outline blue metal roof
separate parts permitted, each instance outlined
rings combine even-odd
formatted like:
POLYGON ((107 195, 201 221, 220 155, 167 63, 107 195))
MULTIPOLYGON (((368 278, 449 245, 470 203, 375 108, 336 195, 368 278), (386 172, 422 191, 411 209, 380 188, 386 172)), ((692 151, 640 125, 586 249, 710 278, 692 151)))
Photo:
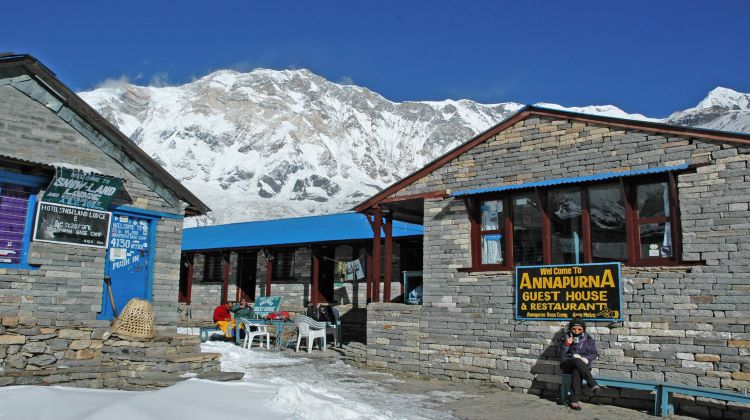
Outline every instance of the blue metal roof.
POLYGON ((478 189, 457 191, 452 193, 451 196, 458 197, 511 190, 551 186, 555 185, 570 184, 585 182, 598 181, 621 177, 652 174, 688 169, 689 163, 685 163, 680 165, 660 167, 639 170, 615 172, 610 172, 586 176, 562 178, 518 184, 506 185, 478 189))
MULTIPOLYGON (((182 251, 254 247, 295 244, 315 243, 333 241, 362 240, 372 239, 373 231, 365 215, 357 213, 336 214, 229 224, 203 227, 188 228, 183 231, 182 251)), ((423 236, 423 226, 393 220, 393 238, 408 236, 423 236)))

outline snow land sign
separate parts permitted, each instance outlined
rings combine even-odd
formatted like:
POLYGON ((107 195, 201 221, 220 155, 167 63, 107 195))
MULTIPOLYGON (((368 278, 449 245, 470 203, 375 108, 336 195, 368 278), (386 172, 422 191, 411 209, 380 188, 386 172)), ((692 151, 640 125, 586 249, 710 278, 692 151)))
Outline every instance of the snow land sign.
POLYGON ((122 186, 122 180, 118 179, 81 171, 64 168, 57 168, 56 174, 46 191, 41 201, 100 210, 106 210, 115 195, 122 186))
POLYGON ((516 290, 516 319, 527 320, 563 320, 579 317, 591 320, 621 320, 622 316, 621 302, 620 263, 598 263, 589 264, 534 266, 520 266, 516 268, 515 286, 516 290))
POLYGON ((111 213, 107 212, 49 203, 39 202, 33 237, 34 241, 69 244, 105 248, 108 241, 111 213))

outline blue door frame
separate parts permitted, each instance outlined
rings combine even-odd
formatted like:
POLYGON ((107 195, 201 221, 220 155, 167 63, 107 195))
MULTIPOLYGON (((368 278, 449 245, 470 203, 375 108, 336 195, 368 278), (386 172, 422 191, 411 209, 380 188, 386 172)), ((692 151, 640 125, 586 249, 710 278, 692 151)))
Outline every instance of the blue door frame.
MULTIPOLYGON (((146 220, 148 224, 148 257, 147 262, 148 272, 146 281, 145 300, 152 301, 153 296, 153 282, 155 265, 156 239, 156 233, 157 223, 160 218, 160 216, 147 211, 143 212, 127 209, 119 208, 112 211, 112 218, 113 222, 123 216, 146 220)), ((102 304, 101 312, 98 314, 97 319, 114 319, 106 283, 103 283, 102 304)), ((112 237, 109 243, 105 258, 105 263, 104 276, 111 276, 111 267, 110 254, 112 247, 112 237)), ((118 312, 122 309, 127 302, 119 302, 116 301, 118 312)))

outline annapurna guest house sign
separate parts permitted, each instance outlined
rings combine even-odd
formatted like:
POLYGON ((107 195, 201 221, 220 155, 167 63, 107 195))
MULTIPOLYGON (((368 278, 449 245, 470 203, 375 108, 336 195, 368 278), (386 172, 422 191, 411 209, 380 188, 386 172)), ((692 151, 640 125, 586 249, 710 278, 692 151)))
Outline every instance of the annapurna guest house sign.
POLYGON ((106 210, 114 197, 122 186, 122 179, 108 177, 93 173, 89 173, 79 170, 64 168, 57 168, 55 176, 40 201, 51 203, 55 203, 70 206, 99 210, 106 210))
POLYGON ((516 318, 523 320, 566 320, 577 317, 593 320, 602 320, 613 321, 622 320, 620 276, 620 263, 596 263, 590 264, 533 266, 520 266, 516 268, 516 318))

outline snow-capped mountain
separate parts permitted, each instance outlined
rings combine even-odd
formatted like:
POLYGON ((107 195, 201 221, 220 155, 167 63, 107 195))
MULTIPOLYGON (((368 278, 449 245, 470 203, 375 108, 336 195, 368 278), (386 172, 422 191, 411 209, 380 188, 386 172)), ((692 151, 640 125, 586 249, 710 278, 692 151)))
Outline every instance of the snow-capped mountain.
MULTIPOLYGON (((80 95, 196 194, 214 210, 208 217, 188 219, 188 223, 211 224, 346 211, 377 191, 416 170, 443 153, 497 123, 523 106, 517 103, 481 104, 467 100, 449 100, 437 102, 393 102, 365 88, 333 83, 306 70, 275 70, 260 69, 245 73, 222 69, 185 85, 169 87, 146 87, 123 83, 110 84, 80 95)), ((567 109, 578 112, 600 114, 624 118, 650 119, 638 114, 627 114, 613 105, 567 109)), ((562 108, 553 104, 538 104, 547 107, 562 108)))
POLYGON ((717 87, 710 92, 696 107, 674 113, 663 121, 671 124, 700 127, 735 132, 750 132, 750 94, 741 93, 727 88, 717 87))

